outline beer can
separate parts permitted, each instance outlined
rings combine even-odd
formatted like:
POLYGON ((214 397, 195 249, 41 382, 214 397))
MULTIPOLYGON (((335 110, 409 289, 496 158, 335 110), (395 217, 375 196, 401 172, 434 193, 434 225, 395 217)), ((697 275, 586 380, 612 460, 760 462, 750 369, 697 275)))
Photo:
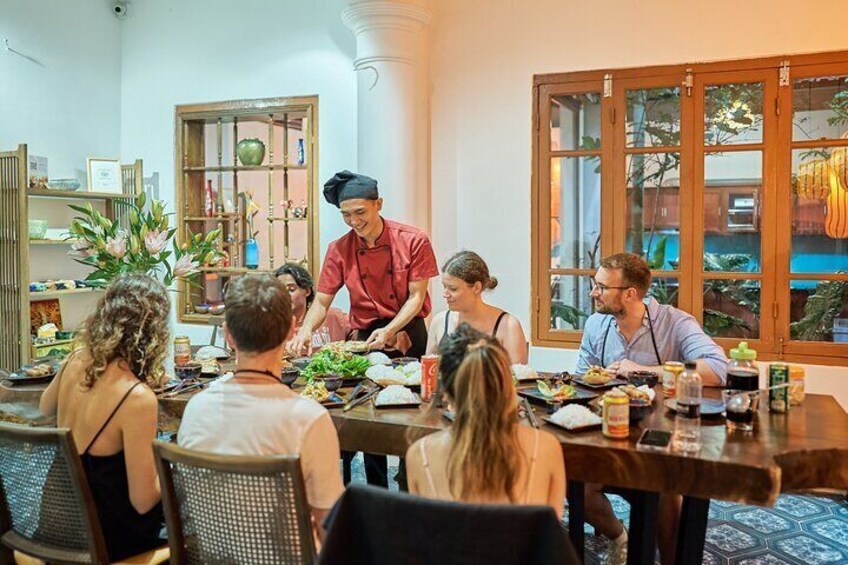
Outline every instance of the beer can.
POLYGON ((438 373, 439 355, 432 354, 422 356, 421 361, 421 396, 422 400, 427 401, 431 400, 435 394, 438 384, 438 373))
POLYGON ((776 389, 770 388, 781 385, 787 385, 789 382, 789 366, 784 363, 771 363, 769 367, 769 379, 768 383, 769 389, 769 411, 777 413, 786 413, 789 407, 789 392, 787 387, 776 389))
POLYGON ((191 360, 191 345, 190 338, 186 336, 177 336, 174 340, 174 364, 178 366, 188 364, 191 360))
POLYGON ((603 396, 602 431, 604 436, 615 439, 626 439, 629 435, 629 397, 626 393, 619 391, 610 391, 603 396))
POLYGON ((680 362, 669 361, 663 364, 662 385, 664 395, 669 398, 676 397, 677 380, 684 369, 684 364, 680 362))

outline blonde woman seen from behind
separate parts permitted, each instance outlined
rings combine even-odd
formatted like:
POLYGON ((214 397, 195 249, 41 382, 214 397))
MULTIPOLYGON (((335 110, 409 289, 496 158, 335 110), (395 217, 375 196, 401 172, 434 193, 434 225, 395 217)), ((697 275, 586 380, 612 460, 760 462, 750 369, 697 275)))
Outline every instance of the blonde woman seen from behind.
POLYGON ((487 264, 477 253, 470 251, 460 251, 447 260, 443 265, 441 278, 443 289, 443 296, 447 303, 448 310, 437 313, 431 321, 428 336, 427 353, 435 353, 446 335, 450 335, 461 323, 466 323, 478 331, 497 339, 508 352, 510 363, 527 364, 527 343, 523 329, 518 319, 503 310, 485 302, 482 296, 483 292, 495 289, 499 281, 490 275, 487 264))
MULTIPOLYGON (((160 499, 160 489, 152 447, 157 431, 158 406, 156 397, 148 384, 159 376, 170 345, 169 320, 170 305, 166 290, 160 283, 145 275, 129 274, 118 278, 109 287, 86 322, 81 348, 71 353, 59 373, 42 395, 39 406, 43 414, 56 416, 58 427, 69 428, 82 461, 103 531, 110 560, 114 562, 164 544, 159 535, 163 520, 160 499)), ((43 515, 42 521, 57 518, 43 515)), ((50 475, 44 488, 50 488, 50 475)))
POLYGON ((445 392, 455 415, 452 428, 418 439, 407 451, 409 486, 412 493, 431 498, 477 503, 500 503, 551 506, 558 517, 562 518, 565 494, 565 470, 561 445, 551 434, 519 423, 517 402, 507 352, 496 340, 463 324, 442 341, 439 351, 441 356, 439 369, 445 392))

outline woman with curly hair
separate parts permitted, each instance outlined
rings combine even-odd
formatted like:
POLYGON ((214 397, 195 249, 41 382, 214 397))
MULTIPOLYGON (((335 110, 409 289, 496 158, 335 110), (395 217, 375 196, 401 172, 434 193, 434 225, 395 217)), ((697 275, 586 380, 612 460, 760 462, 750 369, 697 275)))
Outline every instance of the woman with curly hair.
POLYGON ((147 551, 162 544, 159 535, 163 520, 160 498, 160 488, 151 445, 157 434, 158 404, 150 383, 159 378, 170 343, 169 323, 170 303, 165 288, 148 275, 128 274, 115 279, 98 303, 95 312, 86 320, 81 346, 71 354, 41 398, 39 407, 44 414, 57 416, 57 426, 70 429, 84 466, 104 535, 110 560, 114 561, 147 551))
POLYGON ((455 415, 454 422, 450 428, 419 439, 409 447, 406 455, 410 492, 430 498, 479 503, 549 505, 559 518, 563 514, 566 483, 562 449, 556 438, 547 432, 520 424, 515 391, 507 352, 498 340, 463 323, 452 333, 444 337, 439 347, 439 373, 445 393, 455 415))

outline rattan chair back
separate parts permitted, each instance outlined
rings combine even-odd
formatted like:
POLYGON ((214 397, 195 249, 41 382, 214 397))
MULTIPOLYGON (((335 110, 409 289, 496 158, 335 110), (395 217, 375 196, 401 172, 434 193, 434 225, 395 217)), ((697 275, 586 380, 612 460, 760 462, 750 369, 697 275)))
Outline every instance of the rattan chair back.
POLYGON ((171 562, 177 564, 219 564, 314 563, 315 549, 310 512, 298 456, 291 455, 262 457, 224 456, 188 450, 170 443, 156 440, 154 447, 156 452, 171 553, 171 562))
POLYGON ((12 424, 0 423, 0 536, 3 546, 46 561, 78 563, 109 563, 107 552, 99 521, 83 468, 69 429, 45 428, 34 428, 12 424))

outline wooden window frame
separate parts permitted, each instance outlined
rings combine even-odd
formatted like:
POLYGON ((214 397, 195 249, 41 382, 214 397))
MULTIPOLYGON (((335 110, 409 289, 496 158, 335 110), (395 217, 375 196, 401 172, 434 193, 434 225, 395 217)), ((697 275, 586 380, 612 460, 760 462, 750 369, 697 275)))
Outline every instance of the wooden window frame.
MULTIPOLYGON (((614 206, 626 198, 626 153, 639 152, 626 147, 626 90, 681 86, 680 193, 680 263, 677 271, 653 271, 654 276, 679 279, 678 307, 691 313, 702 323, 703 285, 704 278, 760 279, 760 338, 749 340, 765 361, 781 359, 820 364, 844 364, 848 358, 848 343, 790 341, 789 336, 790 300, 790 280, 848 280, 848 275, 814 273, 792 274, 790 270, 791 238, 792 207, 781 203, 791 202, 791 150, 803 147, 848 147, 848 138, 792 142, 794 80, 818 76, 848 75, 848 51, 705 63, 534 75, 531 192, 532 269, 531 276, 531 342, 534 346, 577 348, 583 332, 550 329, 551 275, 593 275, 592 269, 552 269, 550 262, 550 195, 551 157, 580 155, 580 151, 550 151, 550 98, 557 95, 604 91, 604 78, 612 77, 612 95, 601 99, 601 257, 625 249, 627 222, 625 206, 614 206), (763 81, 763 143, 722 147, 729 151, 754 150, 763 151, 760 223, 761 267, 760 274, 705 273, 696 258, 703 255, 704 195, 703 92, 704 85, 763 81), (780 69, 788 63, 789 86, 780 86, 780 69), (687 84, 691 84, 692 96, 686 96, 687 84)), ((733 338, 716 339, 727 350, 740 340, 733 338)))

